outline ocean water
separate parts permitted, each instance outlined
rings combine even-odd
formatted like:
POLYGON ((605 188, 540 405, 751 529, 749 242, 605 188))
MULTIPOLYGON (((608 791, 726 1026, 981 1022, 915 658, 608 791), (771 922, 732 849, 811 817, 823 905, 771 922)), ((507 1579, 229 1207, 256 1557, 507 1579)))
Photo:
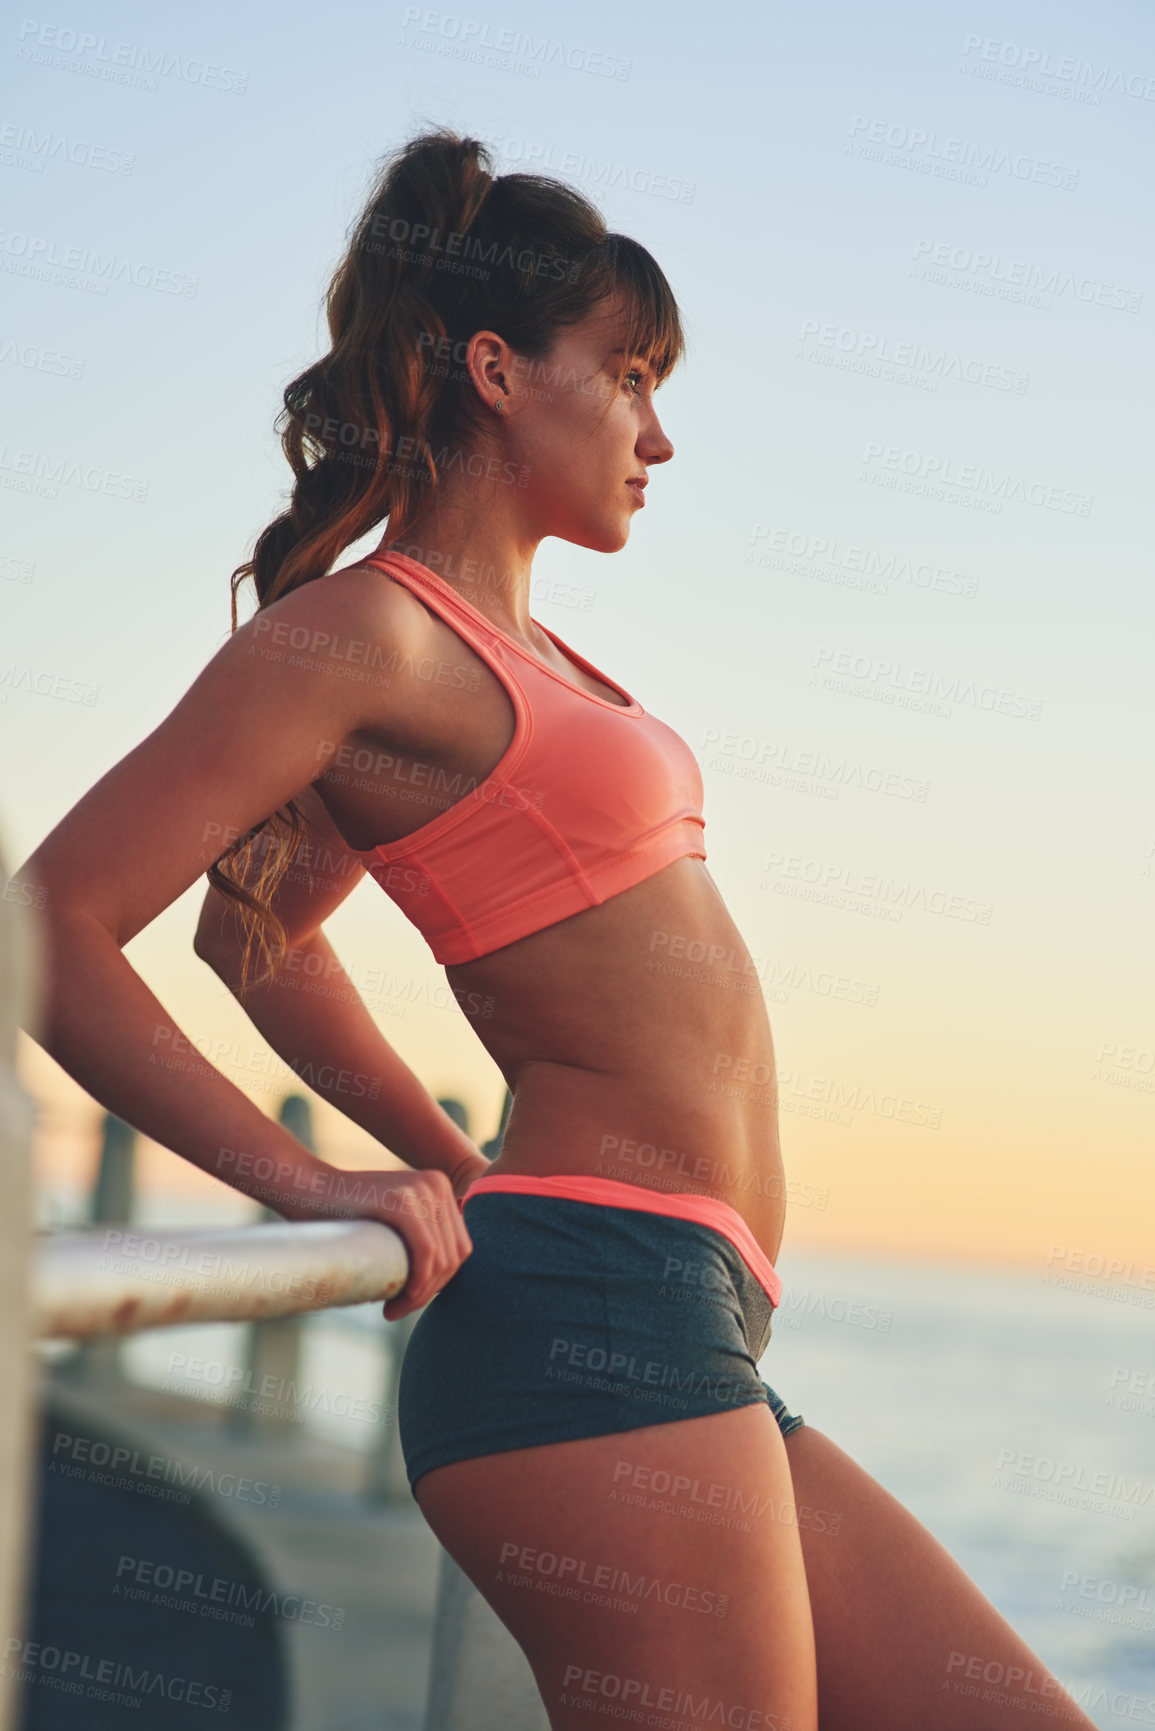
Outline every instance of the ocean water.
MULTIPOLYGON (((788 1404, 847 1451, 927 1526, 1102 1728, 1155 1724, 1155 1292, 1124 1278, 1057 1285, 1047 1276, 784 1254, 779 1263, 785 1290, 760 1372, 788 1404)), ((387 1389, 388 1326, 375 1304, 307 1317, 302 1371, 307 1429, 362 1452, 380 1443, 380 1428, 367 1414, 387 1389)), ((135 1379, 218 1399, 239 1386, 243 1333, 231 1324, 142 1335, 126 1343, 127 1367, 135 1379)))
POLYGON ((1122 1278, 1057 1285, 1047 1276, 782 1255, 784 1294, 760 1373, 794 1410, 829 1435, 926 1525, 1101 1727, 1155 1723, 1155 1291, 1122 1278))

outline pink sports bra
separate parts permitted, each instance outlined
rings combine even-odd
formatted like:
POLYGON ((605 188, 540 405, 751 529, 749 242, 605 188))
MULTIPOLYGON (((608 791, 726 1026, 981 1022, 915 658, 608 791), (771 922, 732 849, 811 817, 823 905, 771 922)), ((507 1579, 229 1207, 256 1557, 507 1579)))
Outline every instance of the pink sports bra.
POLYGON ((684 855, 705 859, 702 776, 693 753, 681 737, 538 621, 533 621, 572 662, 626 699, 624 706, 593 694, 563 676, 493 624, 432 570, 403 554, 390 552, 365 559, 402 584, 465 640, 492 669, 512 700, 516 720, 512 743, 488 777, 408 836, 357 853, 377 882, 421 931, 439 964, 455 964, 478 958, 622 892, 684 855))

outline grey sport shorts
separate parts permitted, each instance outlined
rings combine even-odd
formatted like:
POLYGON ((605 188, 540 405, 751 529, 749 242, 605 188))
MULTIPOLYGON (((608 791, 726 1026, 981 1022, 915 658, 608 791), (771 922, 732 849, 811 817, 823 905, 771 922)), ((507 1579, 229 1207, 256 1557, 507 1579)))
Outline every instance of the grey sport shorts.
POLYGON ((602 1179, 502 1179, 484 1174, 467 1193, 462 1208, 474 1249, 418 1318, 404 1353, 398 1396, 400 1438, 410 1487, 434 1467, 481 1455, 630 1430, 767 1402, 785 1437, 804 1423, 757 1374, 757 1363, 768 1345, 780 1282, 739 1215, 726 1204, 683 1193, 671 1197, 602 1179), (629 1203, 623 1206, 557 1193, 582 1187, 629 1203), (715 1225, 661 1211, 680 1204, 714 1219, 715 1225))

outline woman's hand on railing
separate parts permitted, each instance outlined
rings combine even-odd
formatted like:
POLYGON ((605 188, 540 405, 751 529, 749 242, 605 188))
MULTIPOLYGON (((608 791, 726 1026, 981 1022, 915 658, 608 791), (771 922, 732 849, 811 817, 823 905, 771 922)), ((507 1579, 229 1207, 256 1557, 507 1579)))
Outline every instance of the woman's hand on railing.
POLYGON ((384 1303, 383 1316, 393 1322, 424 1306, 448 1281, 473 1249, 452 1183, 444 1171, 434 1168, 401 1172, 380 1172, 366 1175, 380 1192, 380 1203, 366 1217, 379 1219, 399 1232, 409 1252, 410 1276, 401 1292, 384 1303))
MULTIPOLYGON (((332 1169, 329 1184, 312 1186, 312 1194, 293 1213, 294 1219, 375 1219, 393 1228, 404 1241, 409 1257, 409 1277, 400 1293, 384 1302, 383 1316, 392 1322, 425 1305, 443 1287, 473 1249, 451 1178, 439 1168, 343 1171, 332 1169)), ((477 1155, 483 1166, 489 1162, 477 1155)))

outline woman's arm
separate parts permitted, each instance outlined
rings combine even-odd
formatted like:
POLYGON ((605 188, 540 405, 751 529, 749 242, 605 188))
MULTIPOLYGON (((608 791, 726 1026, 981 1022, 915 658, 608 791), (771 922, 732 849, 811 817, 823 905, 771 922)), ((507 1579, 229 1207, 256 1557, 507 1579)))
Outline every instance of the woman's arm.
MULTIPOLYGON (((384 1038, 323 932, 319 931, 290 949, 284 971, 270 983, 249 988, 239 1002, 256 1028, 302 1082, 352 1120, 412 1168, 442 1170, 452 1181, 457 1168, 476 1157, 482 1167, 488 1164, 470 1139, 453 1121, 384 1038), (323 996, 301 990, 323 980, 323 996)), ((231 991, 239 990, 240 948, 215 955, 210 965, 231 991)))
POLYGON ((426 1303, 472 1248, 448 1178, 438 1170, 374 1174, 376 1199, 352 1210, 348 1204, 348 1176, 316 1158, 201 1057, 178 1070, 162 1061, 188 1039, 123 955, 123 947, 200 877, 231 838, 247 832, 309 785, 337 744, 365 725, 389 726, 389 704, 420 702, 409 689, 395 695, 343 677, 343 663, 325 658, 324 644, 370 637, 405 649, 405 623, 385 584, 368 586, 354 576, 337 575, 289 594, 232 634, 162 724, 104 776, 47 836, 17 875, 45 892, 36 913, 44 962, 41 996, 29 1032, 94 1098, 138 1129, 224 1181, 293 1219, 354 1212, 396 1226, 410 1252, 411 1276, 393 1316, 426 1303), (302 638, 319 649, 307 657, 276 645, 302 638))
POLYGON ((384 1038, 325 935, 321 925, 366 874, 361 860, 348 848, 315 790, 310 787, 296 799, 309 827, 298 846, 299 865, 291 865, 267 903, 285 929, 287 952, 278 975, 270 982, 239 992, 243 933, 231 902, 212 885, 208 890, 194 942, 195 951, 227 985, 270 1046, 305 1083, 412 1168, 442 1170, 457 1193, 490 1164, 384 1038))

